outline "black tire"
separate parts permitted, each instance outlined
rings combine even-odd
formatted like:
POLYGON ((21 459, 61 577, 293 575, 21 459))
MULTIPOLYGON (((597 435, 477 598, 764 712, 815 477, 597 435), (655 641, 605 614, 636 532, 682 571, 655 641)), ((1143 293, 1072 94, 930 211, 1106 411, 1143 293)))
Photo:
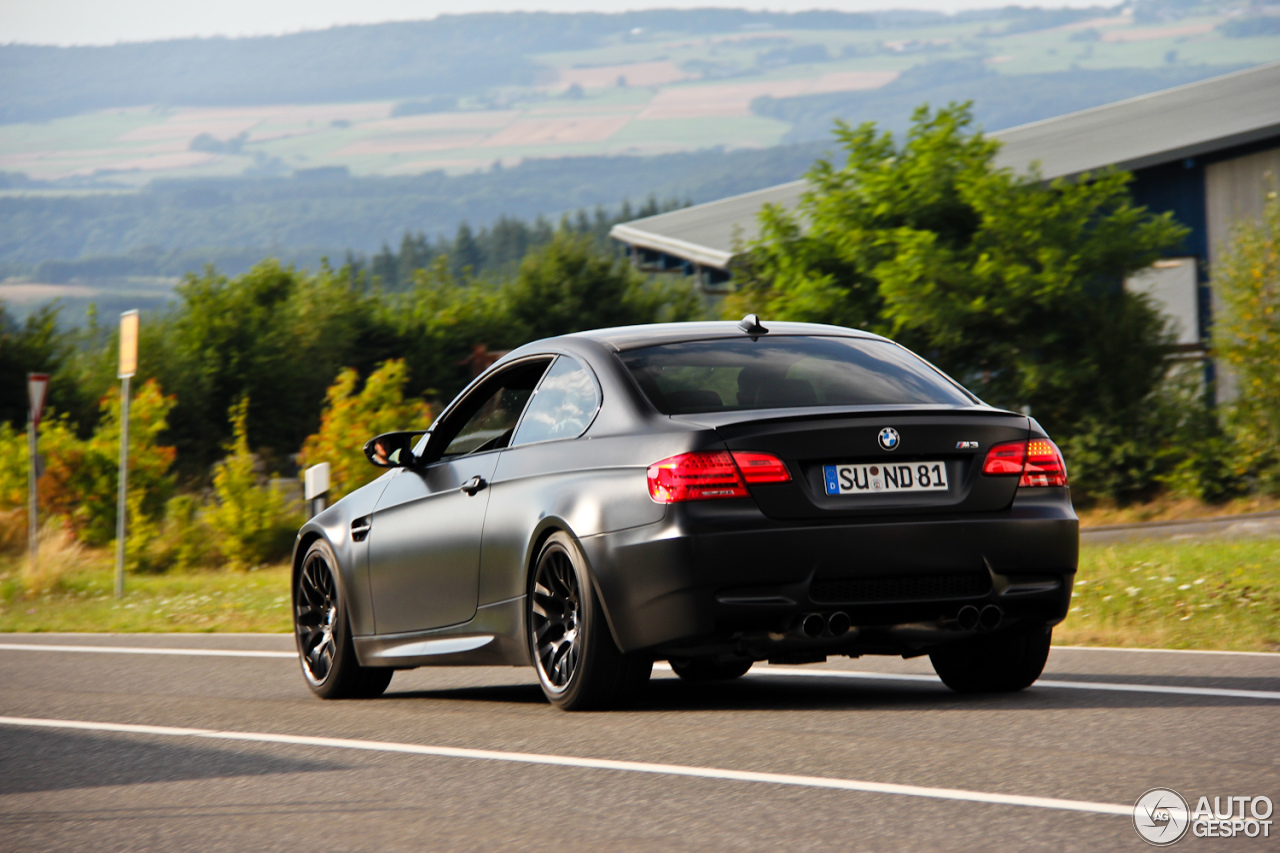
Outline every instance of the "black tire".
POLYGON ((326 540, 317 540, 306 552, 293 589, 294 632, 304 679, 314 694, 326 699, 353 698, 371 698, 381 695, 390 683, 395 669, 362 667, 358 662, 350 636, 347 606, 338 578, 336 557, 326 540))
POLYGON ((616 646, 585 567, 585 560, 572 538, 562 531, 552 534, 542 546, 531 573, 528 600, 529 650, 545 696, 554 706, 567 711, 608 709, 624 706, 638 694, 651 675, 652 659, 644 656, 623 654, 616 646))
POLYGON ((683 680, 693 682, 705 682, 731 680, 744 676, 750 669, 755 661, 748 659, 705 657, 693 657, 691 658, 673 658, 669 660, 672 670, 683 680))
POLYGON ((930 658, 936 673, 950 689, 963 693, 1014 692, 1028 687, 1038 679, 1042 672, 1049 654, 1052 631, 1050 626, 1033 626, 980 637, 943 647, 930 653, 930 658))

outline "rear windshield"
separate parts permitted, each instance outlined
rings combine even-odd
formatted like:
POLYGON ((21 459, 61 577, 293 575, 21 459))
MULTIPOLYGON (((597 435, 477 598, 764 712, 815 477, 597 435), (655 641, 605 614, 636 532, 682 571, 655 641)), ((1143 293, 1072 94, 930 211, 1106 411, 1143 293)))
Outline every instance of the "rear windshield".
POLYGON ((663 414, 690 414, 732 410, 829 406, 917 404, 972 405, 977 401, 921 359, 896 344, 880 340, 836 337, 786 337, 750 339, 746 337, 661 345, 622 352, 620 357, 653 405, 663 414))

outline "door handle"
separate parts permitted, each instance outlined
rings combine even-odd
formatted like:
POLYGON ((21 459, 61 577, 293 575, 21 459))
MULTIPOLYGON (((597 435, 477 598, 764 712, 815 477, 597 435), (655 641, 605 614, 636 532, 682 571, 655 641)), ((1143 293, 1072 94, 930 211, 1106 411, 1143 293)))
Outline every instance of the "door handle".
POLYGON ((465 493, 472 496, 487 486, 487 481, 478 475, 475 475, 461 485, 460 490, 465 493))

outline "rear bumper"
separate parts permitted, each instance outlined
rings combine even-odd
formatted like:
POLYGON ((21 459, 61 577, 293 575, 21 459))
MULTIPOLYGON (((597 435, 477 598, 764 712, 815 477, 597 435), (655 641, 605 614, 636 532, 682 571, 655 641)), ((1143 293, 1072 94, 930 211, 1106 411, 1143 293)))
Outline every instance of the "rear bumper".
POLYGON ((655 655, 738 654, 760 658, 831 654, 889 653, 911 654, 973 634, 957 618, 963 606, 999 606, 1005 627, 1021 622, 1058 623, 1067 613, 1078 555, 1078 524, 1066 489, 1022 490, 1009 509, 996 513, 887 519, 835 524, 803 524, 770 520, 747 500, 673 505, 661 523, 586 538, 581 541, 617 643, 625 651, 651 650, 655 655), (805 614, 847 613, 854 629, 841 636, 807 637, 797 628, 805 614))

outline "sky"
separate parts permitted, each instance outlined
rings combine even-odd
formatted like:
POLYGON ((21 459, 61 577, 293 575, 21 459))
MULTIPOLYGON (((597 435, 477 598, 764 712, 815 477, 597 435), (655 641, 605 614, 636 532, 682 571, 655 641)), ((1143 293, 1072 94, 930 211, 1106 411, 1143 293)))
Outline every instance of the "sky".
POLYGON ((1011 5, 1052 7, 1114 5, 1117 0, 647 0, 410 0, 175 0, 0 0, 0 44, 96 45, 188 37, 263 35, 322 29, 337 25, 431 18, 441 14, 524 11, 579 12, 617 12, 647 8, 692 8, 721 7, 793 12, 818 8, 845 11, 869 11, 890 8, 922 9, 949 12, 1011 5))

